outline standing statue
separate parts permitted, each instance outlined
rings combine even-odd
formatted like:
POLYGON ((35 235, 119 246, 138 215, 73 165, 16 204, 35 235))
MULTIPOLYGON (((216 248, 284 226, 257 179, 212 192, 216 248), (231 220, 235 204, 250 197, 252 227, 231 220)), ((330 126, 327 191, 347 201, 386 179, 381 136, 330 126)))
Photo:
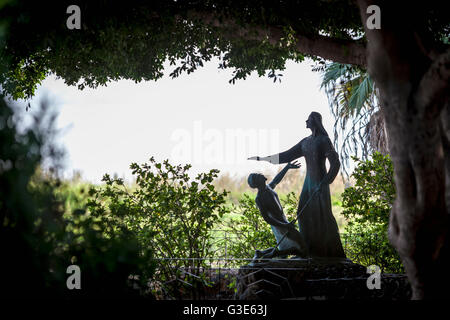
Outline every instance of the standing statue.
POLYGON ((336 152, 322 124, 322 118, 320 114, 316 112, 312 112, 309 116, 306 122, 306 127, 312 131, 311 135, 303 139, 297 144, 287 151, 277 154, 265 157, 252 157, 248 160, 267 161, 274 164, 283 163, 287 163, 303 156, 305 157, 307 168, 306 176, 301 194, 297 213, 299 228, 311 257, 341 257, 346 258, 340 238, 336 221, 332 213, 330 190, 329 186, 334 180, 340 168, 340 163, 336 152), (327 158, 331 166, 327 173, 325 163, 327 158))
POLYGON ((267 186, 265 182, 267 180, 264 175, 256 173, 249 174, 248 183, 251 188, 257 188, 258 192, 256 197, 255 202, 262 216, 266 222, 270 224, 277 242, 277 247, 267 249, 262 251, 256 249, 254 260, 262 258, 272 258, 276 256, 285 256, 290 254, 305 257, 307 256, 307 252, 306 245, 300 233, 293 224, 288 222, 285 215, 277 194, 274 190, 277 185, 283 178, 289 169, 297 169, 301 166, 297 162, 292 163, 288 163, 275 177, 267 186))

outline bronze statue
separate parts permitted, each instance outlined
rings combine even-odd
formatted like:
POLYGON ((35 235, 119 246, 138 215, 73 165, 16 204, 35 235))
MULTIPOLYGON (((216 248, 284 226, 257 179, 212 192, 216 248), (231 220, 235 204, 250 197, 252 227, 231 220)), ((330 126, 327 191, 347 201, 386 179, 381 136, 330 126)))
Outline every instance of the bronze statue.
POLYGON ((262 258, 272 258, 276 256, 286 256, 290 254, 305 257, 307 254, 306 246, 302 236, 292 223, 289 223, 285 216, 279 199, 277 194, 274 190, 277 185, 283 178, 289 169, 296 169, 301 166, 297 162, 292 163, 288 163, 275 177, 267 186, 265 182, 267 180, 264 175, 256 173, 249 174, 248 183, 250 187, 259 189, 255 200, 256 204, 266 222, 270 224, 273 232, 277 241, 278 246, 261 251, 256 249, 254 260, 262 258))
POLYGON ((267 161, 274 164, 281 163, 287 163, 304 156, 306 161, 307 171, 305 180, 300 198, 298 210, 298 223, 300 232, 304 239, 309 253, 313 257, 345 257, 338 230, 336 221, 332 213, 330 191, 329 185, 333 182, 340 168, 340 163, 336 152, 322 124, 322 118, 320 114, 316 112, 312 112, 306 122, 306 126, 313 131, 311 135, 303 139, 297 144, 290 149, 284 152, 266 157, 252 157, 248 160, 267 161), (327 173, 325 163, 327 158, 331 166, 327 173))

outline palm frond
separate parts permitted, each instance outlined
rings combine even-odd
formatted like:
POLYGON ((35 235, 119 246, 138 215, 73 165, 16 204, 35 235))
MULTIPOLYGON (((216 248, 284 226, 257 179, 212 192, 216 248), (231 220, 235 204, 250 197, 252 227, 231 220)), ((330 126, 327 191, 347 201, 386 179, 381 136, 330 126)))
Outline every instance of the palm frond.
POLYGON ((334 132, 334 144, 339 153, 342 166, 343 172, 348 178, 349 174, 349 160, 351 156, 356 156, 362 159, 367 159, 373 149, 370 144, 369 131, 369 126, 371 115, 377 111, 377 105, 375 97, 375 87, 373 82, 365 71, 355 66, 333 62, 326 65, 322 73, 322 78, 321 89, 324 89, 327 94, 333 116, 335 117, 334 132))
POLYGON ((357 115, 361 110, 364 107, 370 108, 370 99, 373 92, 373 83, 369 76, 364 77, 359 77, 360 82, 356 84, 352 87, 351 94, 350 98, 348 102, 350 109, 356 110, 357 115))

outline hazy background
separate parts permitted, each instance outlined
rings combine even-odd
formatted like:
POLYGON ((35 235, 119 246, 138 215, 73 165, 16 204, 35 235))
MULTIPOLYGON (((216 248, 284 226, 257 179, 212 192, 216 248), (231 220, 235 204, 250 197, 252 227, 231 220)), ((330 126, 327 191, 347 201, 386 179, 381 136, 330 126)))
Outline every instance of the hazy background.
POLYGON ((334 120, 330 112, 326 95, 320 88, 320 74, 311 70, 312 60, 307 60, 299 64, 288 62, 281 83, 254 74, 247 79, 238 81, 233 85, 228 83, 232 70, 218 70, 218 61, 206 62, 205 67, 189 75, 184 74, 175 80, 168 77, 172 67, 167 66, 164 78, 157 81, 136 83, 129 81, 112 82, 105 87, 81 90, 65 85, 63 80, 50 75, 39 87, 34 98, 30 101, 31 109, 26 116, 31 116, 39 101, 47 96, 58 114, 57 126, 62 129, 58 142, 65 146, 66 154, 64 176, 70 179, 75 171, 81 172, 83 179, 98 184, 105 173, 116 174, 131 182, 130 162, 143 163, 153 156, 159 161, 170 159, 173 164, 192 163, 192 174, 216 168, 230 176, 243 176, 254 171, 275 172, 280 167, 271 164, 246 160, 248 156, 258 155, 262 156, 286 150, 311 133, 304 125, 311 110, 322 113, 324 127, 331 137, 334 120), (249 134, 239 142, 235 137, 249 134))

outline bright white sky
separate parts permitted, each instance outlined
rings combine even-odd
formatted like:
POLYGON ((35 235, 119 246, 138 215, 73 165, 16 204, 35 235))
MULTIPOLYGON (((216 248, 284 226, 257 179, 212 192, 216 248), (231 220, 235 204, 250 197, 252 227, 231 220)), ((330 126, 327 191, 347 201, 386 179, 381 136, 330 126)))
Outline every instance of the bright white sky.
POLYGON ((286 150, 311 133, 304 124, 311 110, 322 114, 324 127, 332 137, 333 120, 324 91, 320 89, 320 74, 311 71, 312 62, 308 60, 300 64, 288 62, 281 83, 275 83, 267 77, 259 77, 255 74, 232 85, 227 82, 231 77, 231 70, 218 70, 218 60, 207 63, 205 67, 189 75, 184 74, 176 79, 169 78, 170 66, 166 70, 166 76, 158 81, 135 83, 131 81, 110 82, 107 87, 79 90, 64 84, 63 80, 51 76, 42 83, 31 103, 32 107, 45 96, 49 97, 54 106, 59 110, 58 127, 66 129, 60 139, 67 152, 65 176, 70 177, 74 170, 81 171, 84 179, 98 184, 105 173, 115 174, 130 181, 132 177, 129 165, 133 162, 144 163, 153 155, 159 162, 168 158, 174 164, 190 162, 193 166, 191 172, 196 173, 214 168, 236 175, 244 175, 256 171, 277 170, 276 166, 264 162, 246 161, 247 157, 257 155, 263 156, 286 150))

